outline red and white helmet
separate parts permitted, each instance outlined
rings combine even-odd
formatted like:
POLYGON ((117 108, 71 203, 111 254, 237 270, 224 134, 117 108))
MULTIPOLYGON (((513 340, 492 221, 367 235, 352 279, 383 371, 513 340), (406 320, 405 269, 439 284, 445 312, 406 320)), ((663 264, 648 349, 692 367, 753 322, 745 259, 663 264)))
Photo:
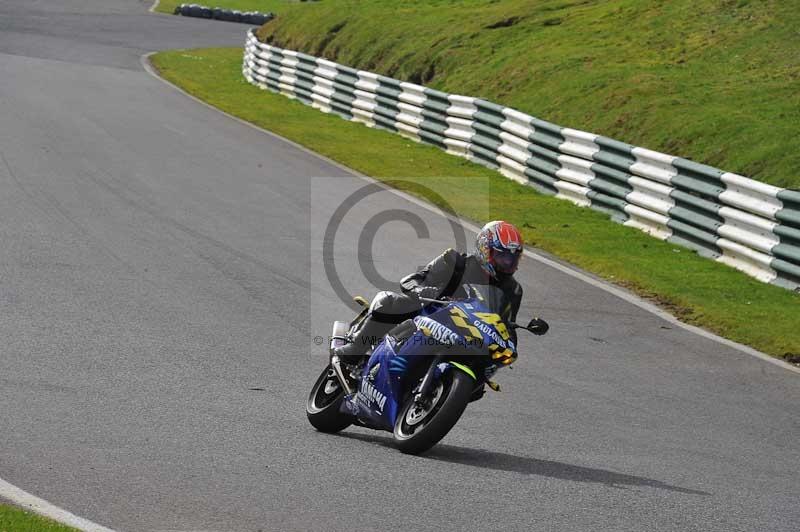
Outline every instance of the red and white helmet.
POLYGON ((476 238, 476 257, 485 271, 493 277, 503 274, 508 275, 513 274, 517 269, 523 249, 523 240, 520 232, 514 225, 504 221, 493 221, 488 223, 481 229, 476 238))

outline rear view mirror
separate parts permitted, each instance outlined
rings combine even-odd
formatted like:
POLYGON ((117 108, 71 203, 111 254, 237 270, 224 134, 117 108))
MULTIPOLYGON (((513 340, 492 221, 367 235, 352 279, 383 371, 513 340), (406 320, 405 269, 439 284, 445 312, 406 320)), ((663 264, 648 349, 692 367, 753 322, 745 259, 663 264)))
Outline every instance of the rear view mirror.
POLYGON ((547 322, 539 318, 535 318, 530 321, 526 327, 527 330, 536 335, 543 335, 547 333, 549 329, 549 326, 547 322))

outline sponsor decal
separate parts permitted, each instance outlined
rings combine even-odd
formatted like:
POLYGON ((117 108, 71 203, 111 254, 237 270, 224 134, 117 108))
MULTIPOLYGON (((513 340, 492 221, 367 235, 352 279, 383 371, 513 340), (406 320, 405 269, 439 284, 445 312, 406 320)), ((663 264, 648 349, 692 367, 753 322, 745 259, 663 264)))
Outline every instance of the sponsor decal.
POLYGON ((387 397, 364 378, 361 382, 359 389, 359 395, 366 400, 368 405, 372 403, 376 405, 379 412, 382 413, 386 402, 387 397))
POLYGON ((506 326, 501 317, 495 313, 490 313, 476 312, 473 314, 484 323, 494 327, 497 332, 503 340, 509 340, 510 335, 506 326))
POLYGON ((481 331, 488 336, 497 344, 498 344, 504 348, 511 347, 509 348, 514 349, 514 343, 510 340, 506 341, 489 325, 481 321, 476 319, 472 324, 481 331))
POLYGON ((417 317, 416 322, 418 327, 426 336, 430 337, 443 344, 450 345, 455 345, 462 342, 459 335, 447 327, 436 321, 426 317, 417 317))

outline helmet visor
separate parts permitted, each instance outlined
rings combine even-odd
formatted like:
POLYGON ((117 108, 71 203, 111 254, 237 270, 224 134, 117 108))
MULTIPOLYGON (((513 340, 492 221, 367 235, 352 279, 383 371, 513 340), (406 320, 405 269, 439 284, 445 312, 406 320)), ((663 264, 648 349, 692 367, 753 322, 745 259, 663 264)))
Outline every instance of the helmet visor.
POLYGON ((517 269, 522 252, 521 250, 513 251, 505 251, 493 250, 492 256, 495 267, 498 272, 506 274, 513 274, 517 269))

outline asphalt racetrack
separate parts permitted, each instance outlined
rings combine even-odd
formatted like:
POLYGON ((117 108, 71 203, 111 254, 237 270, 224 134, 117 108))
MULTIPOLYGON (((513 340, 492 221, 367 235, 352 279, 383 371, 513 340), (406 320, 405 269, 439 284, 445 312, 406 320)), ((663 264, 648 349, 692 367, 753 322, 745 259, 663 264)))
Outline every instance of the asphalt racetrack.
MULTIPOLYGON (((538 314, 550 321, 552 333, 542 338, 522 336, 520 361, 498 377, 504 390, 470 406, 457 427, 426 457, 408 457, 392 449, 390 434, 352 428, 337 436, 317 434, 305 420, 304 401, 326 358, 313 337, 328 335, 331 320, 352 316, 321 269, 323 233, 336 208, 367 183, 333 164, 209 109, 149 75, 139 61, 148 51, 218 45, 242 46, 247 25, 148 14, 149 3, 135 0, 1 0, 0 17, 0 478, 78 515, 120 531, 380 530, 796 531, 800 520, 800 413, 800 377, 791 372, 674 325, 602 289, 531 259, 524 259, 519 277, 526 291, 522 318, 538 314)), ((367 196, 341 220, 334 259, 342 286, 370 297, 375 290, 358 267, 370 258, 357 251, 364 219, 387 212, 424 220, 432 237, 420 239, 410 224, 396 220, 377 227, 371 261, 382 278, 396 279, 455 243, 451 228, 435 213, 385 191, 367 196)))

